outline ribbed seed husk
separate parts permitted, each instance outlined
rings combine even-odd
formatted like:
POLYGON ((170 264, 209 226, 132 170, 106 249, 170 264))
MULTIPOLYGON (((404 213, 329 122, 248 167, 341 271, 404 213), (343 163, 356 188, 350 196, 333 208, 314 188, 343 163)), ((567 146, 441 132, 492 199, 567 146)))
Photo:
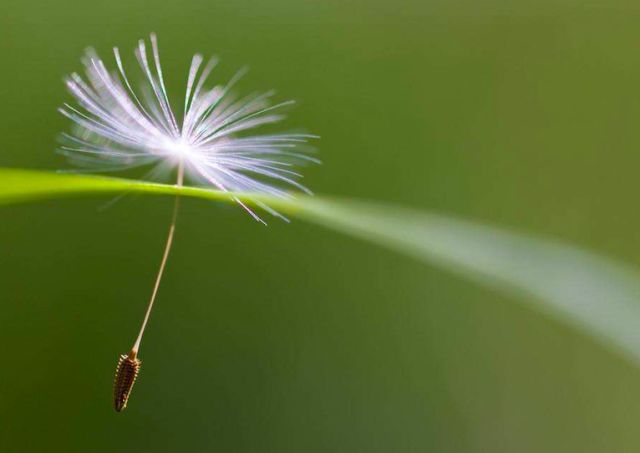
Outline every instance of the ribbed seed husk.
POLYGON ((141 361, 136 358, 133 358, 127 355, 121 355, 118 362, 114 383, 114 406, 116 411, 119 412, 126 408, 129 397, 139 372, 141 364, 141 361))

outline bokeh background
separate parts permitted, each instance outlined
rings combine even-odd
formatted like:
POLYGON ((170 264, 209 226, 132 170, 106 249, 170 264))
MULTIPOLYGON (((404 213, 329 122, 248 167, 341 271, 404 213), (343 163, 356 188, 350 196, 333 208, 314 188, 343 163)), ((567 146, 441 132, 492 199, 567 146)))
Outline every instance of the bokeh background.
MULTIPOLYGON (((111 406, 112 379, 118 355, 129 350, 141 319, 161 253, 171 208, 169 198, 128 197, 104 210, 105 199, 58 200, 0 209, 0 451, 5 452, 580 452, 628 452, 640 449, 640 372, 588 338, 531 310, 516 298, 505 297, 396 254, 297 221, 260 226, 236 208, 185 199, 172 256, 142 349, 143 370, 126 412, 116 415, 111 406)), ((181 99, 190 57, 197 51, 221 56, 221 81, 247 63, 252 69, 240 87, 245 91, 276 88, 282 97, 300 100, 289 123, 320 134, 321 166, 306 169, 306 183, 317 192, 378 200, 461 216, 569 241, 633 264, 638 264, 640 220, 638 207, 640 150, 640 3, 630 0, 322 0, 179 0, 45 1, 1 0, 0 21, 0 166, 56 169, 67 166, 54 152, 56 135, 69 125, 55 110, 67 98, 61 77, 80 68, 79 58, 85 46, 94 45, 104 56, 117 44, 131 62, 136 39, 158 32, 165 74, 174 103, 181 99)))

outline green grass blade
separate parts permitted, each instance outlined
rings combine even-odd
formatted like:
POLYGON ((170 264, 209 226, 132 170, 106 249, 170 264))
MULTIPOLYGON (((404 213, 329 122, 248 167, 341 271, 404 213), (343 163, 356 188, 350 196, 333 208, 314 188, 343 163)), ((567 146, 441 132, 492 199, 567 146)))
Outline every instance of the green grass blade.
POLYGON ((386 247, 445 269, 499 291, 508 293, 528 302, 531 307, 575 327, 640 364, 640 273, 622 264, 582 249, 555 241, 512 232, 490 226, 443 216, 376 204, 350 201, 330 201, 312 200, 303 207, 299 215, 319 224, 386 247))
MULTIPOLYGON (((499 291, 519 295, 532 307, 573 326, 635 362, 640 364, 640 274, 626 266, 578 248, 550 240, 511 232, 488 226, 439 215, 424 213, 377 204, 317 197, 299 197, 294 200, 286 201, 260 196, 259 200, 268 202, 280 211, 355 237, 377 244, 440 267, 499 291)), ((232 196, 216 191, 86 175, 74 175, 12 169, 0 169, 0 204, 14 203, 66 196, 129 192, 164 195, 173 194, 229 202, 232 196)), ((250 195, 234 194, 244 200, 250 201, 250 195)))

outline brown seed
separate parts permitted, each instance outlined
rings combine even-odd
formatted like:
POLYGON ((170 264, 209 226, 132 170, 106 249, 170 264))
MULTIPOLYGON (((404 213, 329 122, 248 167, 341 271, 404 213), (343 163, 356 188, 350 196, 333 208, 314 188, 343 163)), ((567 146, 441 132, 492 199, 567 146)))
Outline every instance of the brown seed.
POLYGON ((135 353, 127 355, 121 355, 118 362, 114 383, 114 406, 116 411, 119 412, 126 408, 127 402, 136 379, 142 362, 136 358, 135 353))

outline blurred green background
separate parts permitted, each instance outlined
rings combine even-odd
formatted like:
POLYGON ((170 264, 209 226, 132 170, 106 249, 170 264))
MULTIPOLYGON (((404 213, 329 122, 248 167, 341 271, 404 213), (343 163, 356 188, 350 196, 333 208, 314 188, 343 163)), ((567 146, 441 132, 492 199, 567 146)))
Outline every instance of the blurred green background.
MULTIPOLYGON (((169 198, 129 197, 104 210, 105 199, 59 200, 0 209, 0 451, 5 452, 567 452, 624 452, 640 450, 640 372, 587 338, 530 310, 515 298, 507 298, 401 256, 296 221, 289 225, 274 220, 266 229, 233 207, 185 199, 174 250, 141 352, 142 373, 126 412, 116 415, 111 406, 111 387, 117 357, 132 345, 157 269, 172 204, 169 198)), ((319 133, 323 166, 307 168, 305 182, 317 192, 373 199, 447 213, 559 238, 635 264, 640 250, 640 216, 637 208, 640 119, 640 3, 630 0, 410 0, 392 1, 194 0, 33 1, 3 0, 0 10, 0 166, 58 169, 67 165, 54 151, 56 135, 70 126, 55 109, 68 98, 61 77, 80 68, 79 56, 91 44, 104 56, 117 44, 130 62, 136 39, 158 32, 166 80, 175 103, 181 99, 190 57, 197 51, 221 56, 223 80, 247 63, 252 70, 240 87, 245 91, 273 88, 300 102, 288 124, 319 133)))

